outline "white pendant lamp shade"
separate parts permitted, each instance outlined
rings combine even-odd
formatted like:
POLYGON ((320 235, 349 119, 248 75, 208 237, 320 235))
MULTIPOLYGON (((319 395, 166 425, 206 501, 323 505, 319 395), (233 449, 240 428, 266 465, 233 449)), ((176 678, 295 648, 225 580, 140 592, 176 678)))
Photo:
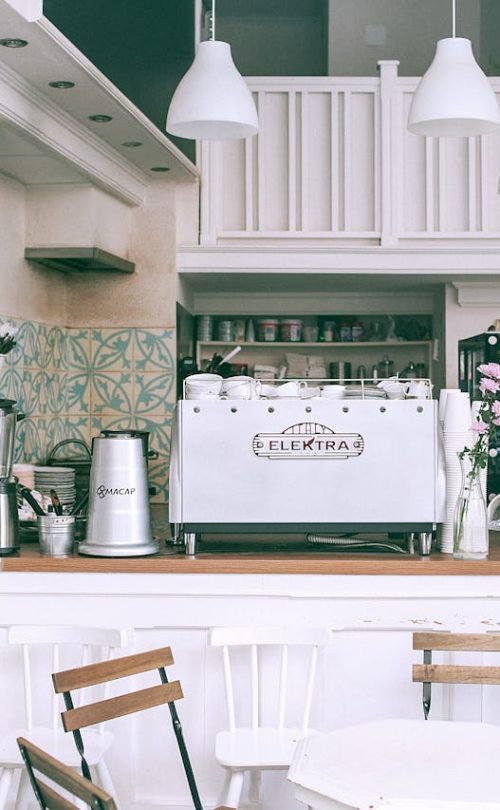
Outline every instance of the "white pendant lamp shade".
POLYGON ((429 136, 472 136, 486 134, 500 128, 500 110, 489 80, 474 59, 470 40, 458 37, 439 39, 434 60, 418 85, 409 111, 408 128, 413 133, 429 136))
POLYGON ((169 133, 181 137, 195 139, 220 140, 246 138, 255 134, 258 130, 258 120, 255 105, 250 91, 246 83, 234 65, 229 44, 211 39, 200 43, 193 63, 176 88, 168 112, 166 128, 169 133))

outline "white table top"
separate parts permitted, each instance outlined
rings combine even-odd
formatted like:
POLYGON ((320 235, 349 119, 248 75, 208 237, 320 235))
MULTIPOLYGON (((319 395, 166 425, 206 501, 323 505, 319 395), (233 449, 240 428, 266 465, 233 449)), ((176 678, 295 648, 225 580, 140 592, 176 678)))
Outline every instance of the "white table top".
POLYGON ((500 808, 500 728, 490 724, 415 720, 383 720, 364 724, 304 738, 297 747, 288 777, 295 784, 297 797, 314 807, 338 809, 340 802, 364 810, 380 807, 396 807, 395 799, 401 807, 419 806, 420 802, 427 808, 453 806, 467 808, 500 808))

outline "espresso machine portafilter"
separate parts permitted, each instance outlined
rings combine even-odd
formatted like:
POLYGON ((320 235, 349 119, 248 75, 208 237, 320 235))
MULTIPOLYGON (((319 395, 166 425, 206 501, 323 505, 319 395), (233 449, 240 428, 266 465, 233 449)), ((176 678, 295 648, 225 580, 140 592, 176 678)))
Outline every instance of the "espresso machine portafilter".
POLYGON ((19 549, 19 527, 17 501, 17 480, 12 475, 12 468, 14 453, 15 434, 17 421, 23 418, 24 414, 18 413, 15 400, 0 399, 0 557, 9 554, 19 549))

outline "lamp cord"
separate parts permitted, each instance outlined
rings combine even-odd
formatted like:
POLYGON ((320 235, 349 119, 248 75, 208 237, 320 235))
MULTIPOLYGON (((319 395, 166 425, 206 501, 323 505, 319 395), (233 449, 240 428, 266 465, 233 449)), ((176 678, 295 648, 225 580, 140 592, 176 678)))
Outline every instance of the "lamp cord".
MULTIPOLYGON (((452 37, 455 38, 456 36, 456 0, 452 0, 452 37)), ((215 0, 212 1, 215 2, 215 0)))
MULTIPOLYGON (((211 28, 212 28, 211 32, 212 36, 211 37, 212 41, 215 40, 215 0, 212 0, 212 24, 211 28)), ((455 0, 453 0, 454 4, 455 0)))

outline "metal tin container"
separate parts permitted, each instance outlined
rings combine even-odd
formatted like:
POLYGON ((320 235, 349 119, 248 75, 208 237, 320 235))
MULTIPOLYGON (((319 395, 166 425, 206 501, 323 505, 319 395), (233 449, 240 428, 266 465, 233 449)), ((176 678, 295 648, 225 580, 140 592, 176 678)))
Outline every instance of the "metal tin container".
POLYGON ((53 514, 38 516, 37 520, 39 536, 40 552, 42 556, 65 557, 72 555, 74 544, 75 522, 75 516, 60 516, 53 514))

